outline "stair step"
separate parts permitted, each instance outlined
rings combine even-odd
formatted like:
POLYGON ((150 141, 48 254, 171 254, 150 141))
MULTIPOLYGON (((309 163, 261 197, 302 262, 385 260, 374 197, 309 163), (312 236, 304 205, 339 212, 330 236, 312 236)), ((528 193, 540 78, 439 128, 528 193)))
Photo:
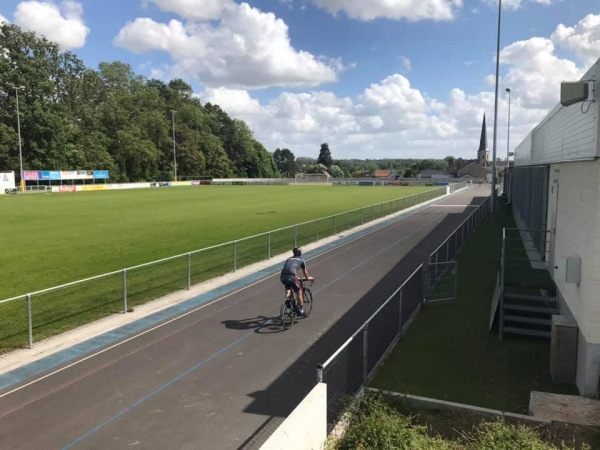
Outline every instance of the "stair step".
POLYGON ((526 323, 551 326, 552 322, 551 319, 537 318, 531 317, 527 317, 511 315, 505 315, 503 316, 505 322, 509 321, 513 322, 526 323))
POLYGON ((556 302, 558 301, 557 297, 551 297, 538 295, 518 294, 513 294, 504 292, 504 299, 527 300, 547 302, 556 302))
POLYGON ((556 308, 548 307, 529 306, 508 304, 504 303, 503 308, 505 310, 511 310, 531 312, 538 313, 552 314, 556 314, 557 312, 556 308))
POLYGON ((532 330, 524 328, 514 327, 503 327, 503 332, 506 333, 518 334, 532 336, 548 338, 551 338, 551 332, 548 331, 532 330))

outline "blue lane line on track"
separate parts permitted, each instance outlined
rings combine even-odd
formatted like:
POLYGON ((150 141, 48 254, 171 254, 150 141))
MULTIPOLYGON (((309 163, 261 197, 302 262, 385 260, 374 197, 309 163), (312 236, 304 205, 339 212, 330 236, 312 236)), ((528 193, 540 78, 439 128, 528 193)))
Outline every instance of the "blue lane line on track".
MULTIPOLYGON (((13 370, 4 374, 0 375, 0 391, 32 378, 52 369, 120 341, 160 323, 166 321, 236 290, 274 274, 280 270, 282 264, 278 263, 253 273, 206 293, 193 297, 178 304, 157 312, 111 331, 100 335, 13 370)), ((308 259, 391 224, 419 213, 431 206, 431 204, 420 206, 412 210, 390 218, 361 230, 351 233, 332 242, 305 253, 308 259)))
POLYGON ((248 337, 255 332, 251 331, 236 340, 197 364, 191 368, 183 372, 152 392, 143 397, 128 407, 122 410, 70 443, 63 447, 63 450, 71 448, 77 444, 122 416, 126 414, 147 400, 153 397, 196 370, 200 368, 218 356, 248 337))

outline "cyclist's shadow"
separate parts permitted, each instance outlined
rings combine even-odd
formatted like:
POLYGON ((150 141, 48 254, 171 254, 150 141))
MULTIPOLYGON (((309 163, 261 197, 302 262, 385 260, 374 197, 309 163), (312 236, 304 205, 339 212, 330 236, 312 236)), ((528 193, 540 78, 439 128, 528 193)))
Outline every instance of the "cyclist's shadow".
POLYGON ((254 329, 256 333, 271 333, 284 331, 279 316, 271 317, 260 315, 253 318, 249 318, 236 320, 225 320, 221 322, 226 328, 238 330, 249 330, 254 329))

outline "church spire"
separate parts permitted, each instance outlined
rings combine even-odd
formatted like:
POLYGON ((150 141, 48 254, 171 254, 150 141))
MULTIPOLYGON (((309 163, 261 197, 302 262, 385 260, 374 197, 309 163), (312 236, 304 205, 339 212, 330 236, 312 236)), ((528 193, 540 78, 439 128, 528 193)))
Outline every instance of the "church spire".
POLYGON ((487 143, 486 122, 485 114, 484 112, 479 148, 477 154, 477 159, 479 164, 483 166, 488 165, 489 161, 489 152, 487 143))

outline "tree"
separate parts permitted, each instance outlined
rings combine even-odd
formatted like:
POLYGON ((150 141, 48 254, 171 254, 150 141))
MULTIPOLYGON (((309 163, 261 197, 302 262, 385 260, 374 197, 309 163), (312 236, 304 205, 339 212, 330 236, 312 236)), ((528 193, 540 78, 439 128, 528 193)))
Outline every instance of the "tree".
POLYGON ((406 169, 403 176, 405 178, 415 178, 416 176, 416 175, 415 171, 411 168, 407 169, 406 169))
POLYGON ((306 157, 297 157, 295 162, 296 164, 296 171, 300 173, 307 173, 316 165, 316 161, 314 158, 306 157))
POLYGON ((294 154, 287 148, 281 149, 277 148, 274 153, 273 157, 278 170, 284 176, 289 178, 294 176, 296 172, 296 163, 294 154))
POLYGON ((343 178, 345 175, 343 170, 337 165, 331 165, 329 169, 329 171, 330 175, 334 178, 343 178))
POLYGON ((319 156, 317 159, 317 163, 321 164, 327 167, 331 166, 333 163, 332 157, 327 143, 322 143, 321 146, 319 156))

